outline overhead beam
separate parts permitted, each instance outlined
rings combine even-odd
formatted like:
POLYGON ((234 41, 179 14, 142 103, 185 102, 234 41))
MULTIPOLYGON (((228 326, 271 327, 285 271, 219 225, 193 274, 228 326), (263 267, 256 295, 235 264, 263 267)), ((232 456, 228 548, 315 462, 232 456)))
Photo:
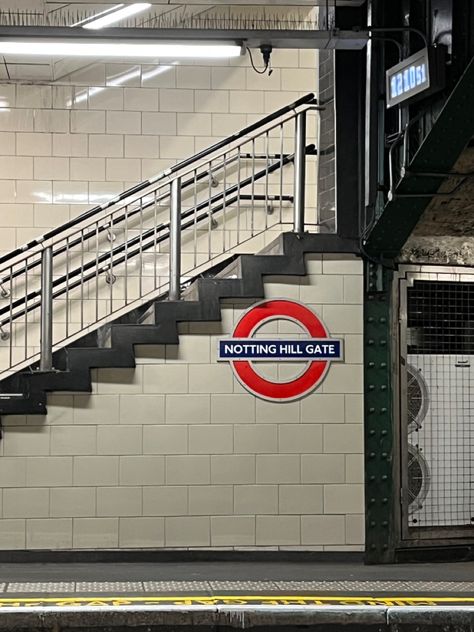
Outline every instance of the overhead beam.
POLYGON ((442 177, 451 171, 459 156, 474 134, 474 110, 472 96, 474 92, 474 58, 472 58, 464 73, 447 99, 441 112, 410 163, 407 167, 404 175, 393 192, 392 199, 387 202, 383 212, 367 238, 365 249, 368 254, 375 257, 396 258, 399 254, 401 249, 410 235, 430 202, 438 193, 441 186, 449 177, 442 177))
POLYGON ((271 44, 273 48, 296 49, 320 49, 361 50, 368 42, 368 32, 354 30, 312 30, 300 29, 288 30, 212 29, 190 28, 111 28, 94 31, 77 28, 63 27, 24 26, 16 27, 3 25, 0 29, 0 40, 7 41, 57 39, 77 40, 142 41, 152 40, 156 42, 165 40, 192 41, 217 41, 225 43, 241 43, 252 48, 256 48, 263 44, 271 44))

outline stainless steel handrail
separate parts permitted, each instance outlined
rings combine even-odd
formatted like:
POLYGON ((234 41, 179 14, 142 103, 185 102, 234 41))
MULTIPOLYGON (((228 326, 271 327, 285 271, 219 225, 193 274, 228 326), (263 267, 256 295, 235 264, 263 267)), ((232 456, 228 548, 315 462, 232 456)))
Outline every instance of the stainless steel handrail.
MULTIPOLYGON (((57 299, 68 290, 74 289, 82 281, 91 280, 95 275, 95 271, 99 265, 99 272, 106 272, 110 266, 110 260, 112 256, 114 268, 123 263, 124 259, 119 258, 127 248, 129 256, 136 256, 140 250, 140 246, 145 249, 153 245, 153 239, 160 232, 159 242, 169 238, 171 229, 170 222, 144 230, 141 235, 130 238, 127 242, 113 248, 111 252, 106 251, 97 258, 86 263, 51 281, 51 286, 55 291, 51 298, 57 299), (84 276, 84 272, 94 269, 94 273, 84 276), (78 282, 72 279, 82 276, 78 282), (73 281, 65 288, 66 282, 73 281)), ((209 204, 214 205, 229 196, 234 195, 238 189, 242 189, 285 166, 294 160, 292 155, 287 155, 282 164, 275 162, 266 170, 262 170, 225 190, 212 196, 209 200, 205 200, 181 214, 181 220, 190 218, 196 212, 202 212, 209 204)), ((42 297, 42 292, 40 288, 15 301, 10 305, 0 308, 0 316, 22 306, 25 302, 25 297, 30 303, 42 297)), ((4 327, 11 321, 11 317, 0 320, 0 327, 4 327)), ((197 218, 198 222, 208 219, 208 213, 202 213, 197 218)), ((20 310, 13 313, 14 318, 18 318, 24 315, 24 310, 20 310)), ((265 196, 254 195, 247 198, 265 201, 265 196)), ((315 145, 309 145, 305 148, 307 153, 311 153, 315 145)), ((213 206, 212 215, 220 211, 222 207, 213 206)), ((37 308, 37 304, 31 304, 29 312, 37 308)), ((181 224, 182 229, 190 227, 190 223, 181 224)), ((227 204, 235 202, 238 198, 232 198, 227 204)), ((241 193, 240 198, 244 197, 241 193)))
POLYGON ((140 184, 100 207, 96 207, 0 259, 0 352, 7 356, 3 373, 26 366, 39 358, 39 370, 46 371, 53 369, 53 351, 91 330, 168 291, 170 300, 178 300, 183 277, 206 266, 217 257, 273 227, 282 226, 290 220, 284 204, 293 201, 292 229, 301 234, 305 229, 305 163, 307 154, 316 154, 314 145, 306 145, 306 113, 315 110, 313 94, 302 98, 140 184), (295 166, 290 196, 288 180, 282 171, 289 163, 295 166), (221 173, 222 190, 212 192, 216 174, 221 173), (256 214, 256 206, 261 202, 266 212, 256 214), (271 177, 279 170, 280 178, 271 177), (258 170, 256 162, 264 162, 258 170), (273 212, 273 200, 278 211, 273 212), (162 217, 170 211, 169 219, 162 217))
POLYGON ((71 220, 18 248, 0 257, 0 265, 20 254, 48 240, 73 227, 77 226, 83 221, 97 216, 105 210, 129 197, 142 191, 159 181, 170 176, 187 167, 191 167, 194 163, 206 158, 231 142, 242 138, 264 126, 270 122, 304 104, 312 104, 316 102, 314 93, 308 93, 294 102, 261 119, 257 122, 224 139, 184 160, 164 171, 126 190, 111 200, 101 205, 96 206, 75 218, 71 220))

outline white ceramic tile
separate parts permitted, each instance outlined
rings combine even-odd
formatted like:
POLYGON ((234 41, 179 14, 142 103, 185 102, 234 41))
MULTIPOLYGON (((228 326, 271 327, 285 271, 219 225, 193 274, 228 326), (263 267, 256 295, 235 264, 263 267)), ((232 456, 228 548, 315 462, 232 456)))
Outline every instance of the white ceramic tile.
POLYGON ((177 130, 176 113, 174 112, 159 112, 155 113, 147 112, 142 113, 142 134, 147 135, 159 136, 162 135, 175 135, 177 130))
POLYGON ((98 133, 100 134, 105 132, 105 117, 106 113, 103 111, 71 111, 71 127, 70 131, 73 133, 98 133))
POLYGON ((148 111, 157 111, 159 108, 159 101, 158 99, 159 93, 157 89, 149 88, 130 88, 126 87, 124 90, 124 109, 141 112, 148 111))
POLYGON ((20 203, 45 203, 50 204, 53 200, 52 192, 53 186, 51 181, 31 180, 27 180, 23 181, 18 181, 16 185, 16 200, 20 203))
POLYGON ((53 145, 52 152, 54 156, 75 157, 84 157, 88 155, 88 135, 76 133, 71 134, 63 133, 53 133, 52 136, 53 145))
POLYGON ((17 155, 24 156, 50 156, 52 152, 52 135, 48 133, 16 133, 16 149, 17 155))
POLYGON ((72 181, 101 181, 105 180, 105 158, 70 158, 70 177, 72 181))
POLYGON ((17 85, 16 96, 16 107, 21 108, 52 108, 52 86, 24 85, 19 85, 17 85))
POLYGON ((124 110, 124 92, 122 88, 108 87, 89 87, 88 102, 88 106, 89 110, 124 110))
POLYGON ((194 94, 193 90, 185 89, 162 89, 160 92, 160 110, 163 112, 194 112, 194 94))
POLYGON ((124 137, 125 145, 124 152, 125 158, 158 158, 160 154, 159 138, 155 136, 155 137, 136 135, 128 135, 124 137))
POLYGON ((66 158, 60 157, 48 157, 42 156, 34 158, 34 177, 38 180, 67 180, 69 177, 69 162, 66 158))
POLYGON ((121 158, 123 155, 123 151, 124 143, 122 135, 106 134, 90 135, 89 142, 89 157, 110 157, 121 158))
POLYGON ((70 132, 70 113, 65 110, 34 110, 34 128, 35 132, 70 132))
POLYGON ((0 171, 2 179, 23 180, 29 180, 33 178, 33 158, 29 157, 4 156, 0 156, 0 171))

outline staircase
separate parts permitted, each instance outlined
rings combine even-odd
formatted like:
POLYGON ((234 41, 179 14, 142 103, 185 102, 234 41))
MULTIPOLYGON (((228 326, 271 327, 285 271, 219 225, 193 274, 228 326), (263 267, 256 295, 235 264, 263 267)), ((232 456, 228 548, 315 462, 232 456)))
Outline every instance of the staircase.
POLYGON ((304 97, 146 181, 18 249, 0 258, 0 414, 45 414, 47 391, 91 391, 91 368, 135 366, 134 345, 178 343, 178 323, 185 321, 219 321, 221 298, 262 298, 264 274, 305 274, 304 253, 337 245, 337 251, 354 252, 354 245, 331 235, 310 235, 304 230, 318 227, 305 219, 305 173, 307 156, 317 154, 314 145, 306 142, 306 121, 308 113, 317 109, 312 93, 304 97), (236 250, 255 252, 267 246, 260 255, 244 254, 236 258, 236 250))

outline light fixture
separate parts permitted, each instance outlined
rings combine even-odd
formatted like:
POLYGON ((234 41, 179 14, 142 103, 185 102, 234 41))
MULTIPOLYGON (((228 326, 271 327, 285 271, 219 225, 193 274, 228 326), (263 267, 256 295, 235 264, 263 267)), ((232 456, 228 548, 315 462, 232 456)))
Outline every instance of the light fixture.
POLYGON ((83 28, 88 29, 98 30, 132 16, 149 8, 152 4, 148 3, 135 3, 126 6, 120 5, 122 8, 112 12, 108 12, 107 14, 87 22, 83 26, 83 28))
POLYGON ((214 43, 209 42, 197 43, 185 42, 151 43, 119 40, 115 42, 77 39, 59 40, 50 39, 34 40, 30 38, 24 40, 8 41, 0 39, 0 55, 9 55, 41 56, 56 57, 135 58, 226 58, 237 57, 242 54, 242 47, 236 44, 214 43))

